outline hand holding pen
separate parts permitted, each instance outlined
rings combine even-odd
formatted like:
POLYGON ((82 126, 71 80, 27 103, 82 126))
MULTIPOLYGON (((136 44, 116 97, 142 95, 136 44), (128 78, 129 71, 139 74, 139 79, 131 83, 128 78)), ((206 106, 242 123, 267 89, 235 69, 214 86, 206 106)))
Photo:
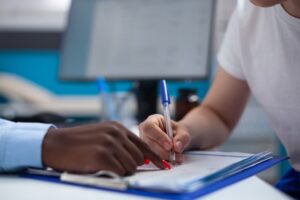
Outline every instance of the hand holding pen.
MULTIPOLYGON (((160 82, 161 94, 161 100, 163 108, 165 121, 165 126, 166 132, 169 137, 172 142, 174 137, 172 128, 171 123, 170 113, 169 106, 171 102, 169 93, 168 92, 167 85, 165 80, 163 80, 160 82)), ((175 165, 176 161, 175 153, 173 148, 171 148, 169 159, 172 165, 175 165)))
POLYGON ((148 144, 150 148, 164 159, 171 161, 170 154, 173 150, 176 155, 176 162, 179 163, 183 162, 183 157, 182 153, 189 144, 191 139, 190 140, 190 135, 186 127, 180 123, 170 120, 171 127, 173 134, 173 140, 167 133, 167 127, 166 129, 167 124, 164 115, 155 114, 150 116, 143 122, 139 125, 139 129, 141 134, 141 138, 148 144))

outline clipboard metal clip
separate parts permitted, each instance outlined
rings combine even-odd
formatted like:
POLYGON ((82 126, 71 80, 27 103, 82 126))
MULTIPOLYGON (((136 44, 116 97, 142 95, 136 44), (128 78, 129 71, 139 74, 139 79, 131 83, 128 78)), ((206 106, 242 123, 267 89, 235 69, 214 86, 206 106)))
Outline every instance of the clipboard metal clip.
POLYGON ((96 186, 104 188, 120 190, 126 190, 130 184, 121 177, 114 172, 103 170, 100 171, 94 174, 82 175, 77 174, 73 174, 65 172, 60 175, 60 180, 64 182, 93 186, 96 186))

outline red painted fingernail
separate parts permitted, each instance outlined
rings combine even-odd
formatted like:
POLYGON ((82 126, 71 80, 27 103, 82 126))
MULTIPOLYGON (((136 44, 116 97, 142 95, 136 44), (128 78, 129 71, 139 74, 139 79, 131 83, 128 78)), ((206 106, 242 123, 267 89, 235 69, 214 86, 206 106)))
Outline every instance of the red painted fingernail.
POLYGON ((145 158, 144 161, 144 162, 146 165, 150 164, 150 160, 145 158))
POLYGON ((166 168, 167 169, 169 170, 173 168, 171 166, 166 160, 162 160, 164 165, 166 168))

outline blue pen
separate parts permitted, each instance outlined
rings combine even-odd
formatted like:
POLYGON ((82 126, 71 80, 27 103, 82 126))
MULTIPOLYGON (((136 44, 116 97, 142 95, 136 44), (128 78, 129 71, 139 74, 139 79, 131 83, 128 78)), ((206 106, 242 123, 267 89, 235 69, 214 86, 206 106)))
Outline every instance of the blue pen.
MULTIPOLYGON (((161 80, 160 84, 161 92, 161 99, 163 107, 165 120, 166 130, 166 131, 172 142, 173 142, 173 133, 172 129, 170 116, 169 105, 171 103, 169 93, 168 95, 167 85, 165 80, 161 80)), ((176 157, 173 148, 172 149, 170 153, 170 161, 172 165, 175 165, 176 161, 176 157)))
POLYGON ((105 120, 113 120, 118 121, 119 119, 112 101, 111 95, 109 93, 109 89, 104 77, 103 76, 99 76, 97 79, 97 83, 99 91, 102 97, 102 106, 103 112, 102 119, 105 120))

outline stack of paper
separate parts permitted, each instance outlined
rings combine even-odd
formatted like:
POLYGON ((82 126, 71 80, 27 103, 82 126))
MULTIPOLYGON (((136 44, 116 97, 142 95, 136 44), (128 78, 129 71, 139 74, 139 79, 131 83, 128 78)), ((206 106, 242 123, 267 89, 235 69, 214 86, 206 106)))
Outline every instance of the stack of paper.
POLYGON ((175 193, 193 192, 194 191, 227 178, 249 168, 253 167, 258 164, 273 158, 270 152, 264 152, 256 154, 236 153, 215 152, 201 151, 192 151, 184 154, 185 156, 185 162, 182 164, 174 166, 171 170, 161 170, 152 164, 139 167, 137 172, 134 175, 122 178, 111 172, 105 171, 101 171, 95 174, 82 175, 66 173, 60 174, 56 172, 36 169, 29 169, 27 173, 48 176, 51 175, 60 177, 60 181, 74 183, 82 185, 88 185, 114 189, 125 190, 129 188, 133 188, 151 191, 175 193), (102 175, 106 175, 105 179, 102 175), (108 176, 112 178, 107 178, 108 176))
POLYGON ((249 154, 241 153, 208 152, 196 151, 198 152, 190 152, 185 154, 185 160, 184 164, 178 165, 169 170, 159 170, 152 166, 142 166, 136 174, 125 179, 131 187, 159 191, 176 192, 174 193, 190 192, 198 189, 208 184, 221 180, 262 162, 272 158, 271 152, 264 152, 253 155, 249 154))

